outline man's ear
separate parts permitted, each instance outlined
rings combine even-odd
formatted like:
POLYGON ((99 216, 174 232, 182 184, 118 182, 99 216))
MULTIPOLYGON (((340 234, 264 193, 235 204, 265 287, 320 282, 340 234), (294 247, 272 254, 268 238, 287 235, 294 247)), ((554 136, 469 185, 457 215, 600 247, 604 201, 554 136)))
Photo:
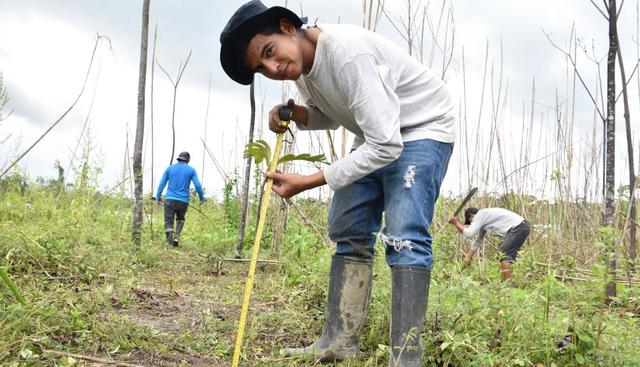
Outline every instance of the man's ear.
POLYGON ((286 18, 281 18, 280 21, 280 27, 281 31, 287 34, 292 35, 296 33, 296 28, 290 20, 286 18))

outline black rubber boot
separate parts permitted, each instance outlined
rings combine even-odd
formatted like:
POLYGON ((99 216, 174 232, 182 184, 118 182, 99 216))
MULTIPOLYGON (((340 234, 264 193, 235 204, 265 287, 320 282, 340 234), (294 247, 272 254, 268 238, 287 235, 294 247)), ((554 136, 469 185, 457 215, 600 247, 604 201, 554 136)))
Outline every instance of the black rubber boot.
POLYGON ((423 363, 423 349, 422 334, 426 310, 428 302, 428 295, 430 280, 430 270, 423 268, 408 266, 394 266, 392 270, 392 316, 390 330, 392 353, 389 363, 389 367, 421 367, 423 363))
POLYGON ((180 235, 183 229, 185 222, 186 221, 181 220, 177 220, 176 223, 176 229, 175 234, 173 240, 173 245, 176 247, 180 246, 179 245, 180 235))
POLYGON ((165 230, 167 248, 174 248, 173 235, 174 234, 173 230, 165 230))
POLYGON ((348 358, 356 358, 360 356, 360 338, 367 313, 372 283, 372 259, 364 259, 334 255, 332 259, 326 316, 322 336, 310 346, 302 348, 288 348, 283 350, 282 354, 287 357, 307 355, 325 362, 339 361, 348 358))

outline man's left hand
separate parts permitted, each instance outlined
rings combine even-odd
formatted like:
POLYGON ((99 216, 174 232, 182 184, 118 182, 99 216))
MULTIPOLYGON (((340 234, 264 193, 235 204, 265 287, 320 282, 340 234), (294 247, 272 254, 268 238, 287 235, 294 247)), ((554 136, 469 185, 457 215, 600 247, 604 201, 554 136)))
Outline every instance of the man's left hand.
POLYGON ((448 223, 455 225, 458 223, 459 223, 456 217, 454 216, 452 216, 448 219, 448 223))
POLYGON ((273 179, 273 184, 272 188, 275 193, 281 197, 285 198, 289 198, 307 189, 308 188, 307 181, 307 176, 302 176, 297 174, 289 173, 285 174, 277 172, 269 172, 266 174, 267 178, 273 179))

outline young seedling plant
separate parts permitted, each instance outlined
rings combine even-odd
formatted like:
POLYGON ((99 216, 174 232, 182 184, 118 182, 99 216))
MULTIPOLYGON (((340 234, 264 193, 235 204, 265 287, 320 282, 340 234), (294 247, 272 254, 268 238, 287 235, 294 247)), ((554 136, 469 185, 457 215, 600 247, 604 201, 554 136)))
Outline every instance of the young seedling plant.
MULTIPOLYGON (((243 158, 253 157, 255 161, 257 169, 264 174, 264 173, 260 168, 260 164, 264 161, 267 165, 271 160, 272 152, 271 148, 267 142, 263 140, 259 140, 247 144, 243 153, 243 158)), ((312 155, 308 153, 303 153, 301 154, 288 154, 283 156, 278 159, 278 165, 286 162, 297 161, 304 161, 314 163, 327 163, 324 154, 312 155)), ((264 193, 264 187, 267 181, 265 178, 262 182, 261 189, 260 198, 261 200, 264 193)), ((258 208, 258 213, 260 210, 260 205, 258 208)), ((259 203, 263 202, 259 199, 259 203)))

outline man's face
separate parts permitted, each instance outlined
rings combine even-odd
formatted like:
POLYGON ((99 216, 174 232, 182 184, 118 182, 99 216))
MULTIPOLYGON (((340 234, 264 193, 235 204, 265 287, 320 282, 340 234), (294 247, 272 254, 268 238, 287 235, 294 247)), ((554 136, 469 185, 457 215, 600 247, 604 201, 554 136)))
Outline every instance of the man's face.
POLYGON ((266 77, 273 80, 297 80, 302 73, 303 67, 302 52, 297 40, 296 29, 290 22, 285 21, 281 23, 281 29, 285 32, 268 35, 257 34, 249 42, 245 59, 245 64, 249 69, 262 74, 266 77))
POLYGON ((469 223, 473 223, 475 216, 475 214, 471 214, 470 216, 469 214, 468 220, 469 218, 469 223))

